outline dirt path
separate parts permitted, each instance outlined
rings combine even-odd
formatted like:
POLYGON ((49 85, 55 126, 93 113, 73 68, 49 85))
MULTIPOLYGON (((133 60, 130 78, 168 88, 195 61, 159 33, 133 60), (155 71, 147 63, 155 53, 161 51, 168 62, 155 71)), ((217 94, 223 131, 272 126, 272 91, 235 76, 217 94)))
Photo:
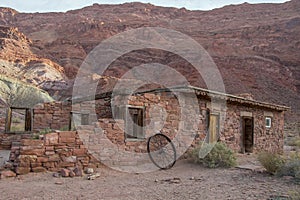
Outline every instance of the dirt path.
POLYGON ((101 173, 101 177, 91 181, 84 178, 53 178, 52 173, 36 174, 32 174, 13 179, 0 180, 0 199, 106 199, 110 200, 129 199, 155 199, 176 199, 180 200, 185 199, 258 199, 268 199, 273 195, 277 196, 281 195, 286 196, 296 191, 300 191, 300 186, 290 180, 283 178, 279 178, 262 173, 241 169, 208 169, 184 160, 177 162, 172 169, 165 171, 159 171, 143 174, 131 174, 119 172, 108 169, 98 169, 101 173))

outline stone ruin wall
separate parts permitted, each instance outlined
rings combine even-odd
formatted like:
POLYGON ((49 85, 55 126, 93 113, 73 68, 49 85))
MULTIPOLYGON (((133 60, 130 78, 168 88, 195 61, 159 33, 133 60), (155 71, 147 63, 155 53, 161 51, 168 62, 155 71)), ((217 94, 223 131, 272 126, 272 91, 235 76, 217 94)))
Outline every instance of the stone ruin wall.
POLYGON ((68 102, 48 102, 50 103, 39 104, 33 108, 33 131, 36 132, 45 130, 49 129, 53 130, 68 129, 70 120, 70 114, 72 107, 70 103, 68 102))
POLYGON ((67 131, 63 132, 57 132, 46 134, 42 140, 40 139, 32 140, 34 139, 21 139, 19 144, 16 144, 11 147, 11 151, 10 160, 13 164, 14 170, 17 174, 26 174, 30 172, 40 172, 51 171, 56 172, 64 168, 73 169, 76 167, 81 169, 90 168, 95 168, 101 166, 100 162, 93 157, 93 156, 89 154, 87 149, 79 137, 78 133, 73 131, 67 131))
POLYGON ((78 103, 72 105, 71 102, 53 102, 42 104, 40 104, 33 108, 33 131, 35 132, 42 131, 46 129, 57 130, 69 130, 70 121, 71 117, 71 111, 73 112, 73 116, 77 114, 89 114, 89 123, 97 122, 97 119, 104 118, 112 117, 110 106, 110 100, 100 99, 95 101, 86 101, 78 103))

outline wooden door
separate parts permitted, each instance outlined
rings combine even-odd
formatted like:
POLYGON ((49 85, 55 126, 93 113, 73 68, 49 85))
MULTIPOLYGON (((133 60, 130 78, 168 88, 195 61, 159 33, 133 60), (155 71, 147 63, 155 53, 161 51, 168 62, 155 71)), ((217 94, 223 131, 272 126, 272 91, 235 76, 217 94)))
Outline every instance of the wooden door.
POLYGON ((209 143, 212 143, 217 142, 219 134, 219 115, 215 114, 211 114, 210 116, 209 125, 209 143))

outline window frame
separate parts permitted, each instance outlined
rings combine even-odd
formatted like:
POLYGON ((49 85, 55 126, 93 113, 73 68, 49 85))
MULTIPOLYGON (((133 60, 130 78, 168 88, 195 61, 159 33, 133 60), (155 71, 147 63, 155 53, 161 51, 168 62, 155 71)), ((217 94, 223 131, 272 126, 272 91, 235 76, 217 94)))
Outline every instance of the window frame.
POLYGON ((70 112, 69 125, 69 131, 77 130, 76 129, 74 120, 79 119, 80 119, 80 125, 84 126, 85 125, 90 125, 89 113, 84 112, 72 111, 70 112), (82 120, 87 118, 88 119, 87 123, 83 124, 81 123, 85 120, 82 120))
POLYGON ((272 117, 268 116, 266 116, 265 119, 265 126, 268 130, 269 129, 272 127, 272 117), (268 124, 268 122, 269 122, 269 123, 268 124))
POLYGON ((33 125, 33 110, 32 108, 20 107, 9 107, 8 109, 7 107, 6 116, 5 129, 5 133, 25 133, 29 133, 32 131, 33 125), (25 112, 24 127, 24 131, 11 131, 12 121, 13 111, 15 110, 24 110, 25 112))
POLYGON ((125 142, 140 141, 144 141, 146 138, 144 127, 145 125, 145 107, 143 106, 138 106, 126 105, 125 118, 125 129, 124 136, 125 142), (140 138, 138 135, 135 137, 128 137, 129 134, 127 134, 129 127, 128 120, 130 116, 129 109, 137 109, 142 110, 142 124, 141 131, 142 131, 140 135, 142 135, 140 138))

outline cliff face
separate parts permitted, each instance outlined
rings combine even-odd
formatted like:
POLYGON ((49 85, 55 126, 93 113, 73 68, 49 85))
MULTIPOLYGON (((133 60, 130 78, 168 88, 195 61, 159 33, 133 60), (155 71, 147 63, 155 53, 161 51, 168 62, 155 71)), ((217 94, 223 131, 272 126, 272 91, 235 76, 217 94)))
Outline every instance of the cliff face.
MULTIPOLYGON (((294 113, 299 113, 300 81, 300 1, 294 0, 281 4, 259 4, 253 5, 249 4, 233 5, 210 11, 191 11, 184 9, 158 7, 150 4, 134 3, 128 3, 120 5, 101 5, 97 4, 77 10, 69 11, 65 13, 20 13, 14 10, 6 8, 0 8, 0 26, 6 26, 10 30, 17 30, 10 27, 16 27, 22 33, 8 34, 3 38, 0 30, 1 45, 6 51, 0 54, 0 58, 6 62, 21 63, 25 66, 32 66, 32 61, 47 65, 49 70, 55 71, 60 77, 53 76, 47 79, 47 87, 51 87, 50 81, 61 80, 57 87, 64 86, 65 74, 70 80, 75 77, 78 69, 88 53, 102 41, 121 32, 141 27, 162 27, 179 31, 193 38, 208 51, 216 63, 222 74, 227 92, 235 94, 242 93, 252 93, 255 99, 283 104, 291 106, 294 113), (22 52, 23 56, 16 54, 16 52, 22 52)), ((195 85, 203 86, 199 77, 194 76, 191 66, 179 57, 169 53, 155 50, 140 50, 126 55, 117 60, 111 67, 107 75, 119 77, 132 67, 141 64, 155 61, 172 66, 183 74, 195 85)), ((53 87, 50 93, 54 93, 53 87)))

